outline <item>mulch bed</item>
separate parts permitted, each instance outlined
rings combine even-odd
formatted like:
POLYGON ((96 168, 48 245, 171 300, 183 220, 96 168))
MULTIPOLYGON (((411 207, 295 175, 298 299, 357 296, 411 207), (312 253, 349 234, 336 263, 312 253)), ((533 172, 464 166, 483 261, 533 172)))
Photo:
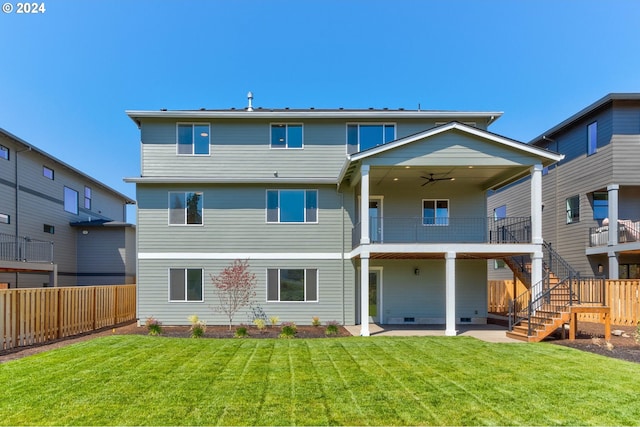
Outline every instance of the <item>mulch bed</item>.
MULTIPOLYGON (((622 331, 622 335, 618 336, 612 335, 609 346, 604 339, 604 325, 590 322, 579 322, 575 341, 568 341, 568 330, 566 339, 561 339, 560 331, 544 341, 554 344, 565 346, 614 358, 640 363, 640 346, 635 339, 636 327, 612 325, 612 331, 622 331)), ((0 363, 16 359, 102 336, 132 334, 147 335, 146 327, 137 327, 136 322, 118 326, 42 344, 35 345, 9 350, 0 350, 0 363)), ((230 331, 227 326, 208 326, 203 338, 233 338, 235 327, 230 331)), ((317 327, 309 326, 298 326, 297 338, 316 338, 325 337, 324 326, 317 327)), ((277 338, 280 332, 280 327, 269 328, 264 332, 260 332, 254 327, 248 327, 249 338, 277 338)), ((182 337, 186 338, 190 337, 189 327, 184 326, 180 327, 165 327, 162 336, 171 337, 182 337)), ((338 336, 350 336, 349 332, 340 326, 338 336)))

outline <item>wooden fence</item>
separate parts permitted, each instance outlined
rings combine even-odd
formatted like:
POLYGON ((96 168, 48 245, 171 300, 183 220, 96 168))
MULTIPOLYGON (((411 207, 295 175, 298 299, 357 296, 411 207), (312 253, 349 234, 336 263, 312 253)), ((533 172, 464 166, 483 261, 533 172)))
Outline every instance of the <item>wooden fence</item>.
MULTIPOLYGON (((607 279, 605 284, 607 305, 611 308, 611 323, 614 325, 626 325, 633 326, 637 325, 640 320, 640 280, 636 279, 632 280, 615 280, 607 279)), ((493 280, 488 282, 488 311, 494 313, 506 314, 508 311, 508 301, 513 298, 513 280, 493 280)), ((580 313, 578 320, 599 322, 601 315, 596 313, 580 313)), ((518 295, 521 291, 518 288, 518 295)))
POLYGON ((41 343, 83 333, 136 319, 136 285, 115 285, 113 286, 104 286, 14 289, 0 290, 0 350, 41 343))

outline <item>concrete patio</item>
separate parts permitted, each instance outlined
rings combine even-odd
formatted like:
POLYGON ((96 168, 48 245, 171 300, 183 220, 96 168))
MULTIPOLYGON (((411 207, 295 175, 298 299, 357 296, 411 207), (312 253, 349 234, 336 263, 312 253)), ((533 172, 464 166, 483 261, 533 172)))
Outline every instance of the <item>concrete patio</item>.
MULTIPOLYGON (((445 325, 383 325, 372 323, 369 326, 371 336, 445 336, 445 325)), ((483 325, 457 325, 457 336, 468 336, 488 342, 495 343, 523 343, 521 341, 510 338, 506 336, 507 329, 503 326, 492 324, 487 324, 483 325)), ((353 336, 360 336, 360 325, 344 326, 353 336)))

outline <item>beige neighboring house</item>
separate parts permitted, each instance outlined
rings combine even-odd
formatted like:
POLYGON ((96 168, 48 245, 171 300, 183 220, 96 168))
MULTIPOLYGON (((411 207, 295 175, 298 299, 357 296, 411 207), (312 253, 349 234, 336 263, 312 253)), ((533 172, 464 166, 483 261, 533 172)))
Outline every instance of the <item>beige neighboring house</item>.
POLYGON ((0 131, 0 288, 16 288, 58 286, 75 286, 99 284, 120 284, 135 283, 135 226, 126 222, 126 207, 135 201, 1 128, 0 131))

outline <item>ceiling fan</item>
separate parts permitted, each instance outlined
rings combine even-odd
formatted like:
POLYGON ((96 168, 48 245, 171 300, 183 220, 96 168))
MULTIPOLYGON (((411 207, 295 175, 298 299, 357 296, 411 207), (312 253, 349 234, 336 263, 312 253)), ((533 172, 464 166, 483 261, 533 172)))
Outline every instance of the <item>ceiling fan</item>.
POLYGON ((434 174, 432 172, 428 177, 426 176, 420 176, 427 181, 420 186, 424 186, 430 183, 436 182, 439 181, 452 181, 456 179, 454 177, 438 178, 434 178, 434 174))

